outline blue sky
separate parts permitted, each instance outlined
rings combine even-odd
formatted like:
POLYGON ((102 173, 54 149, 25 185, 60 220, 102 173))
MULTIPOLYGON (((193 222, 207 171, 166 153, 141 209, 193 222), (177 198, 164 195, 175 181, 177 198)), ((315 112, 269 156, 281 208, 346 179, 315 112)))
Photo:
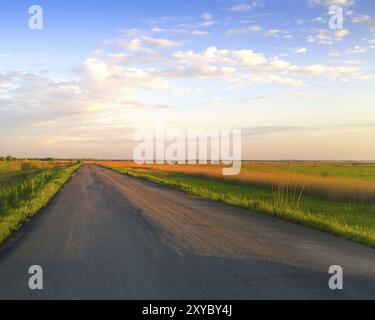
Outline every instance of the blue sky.
POLYGON ((138 127, 152 128, 158 120, 172 127, 185 128, 243 128, 243 156, 250 159, 375 159, 374 63, 375 43, 375 4, 369 0, 261 0, 125 1, 20 1, 2 0, 0 7, 0 154, 12 154, 16 156, 91 157, 119 158, 132 156, 131 134, 138 127), (28 25, 28 8, 35 3, 43 8, 44 30, 29 30, 28 25), (344 14, 344 30, 330 30, 328 7, 333 4, 340 5, 344 14))

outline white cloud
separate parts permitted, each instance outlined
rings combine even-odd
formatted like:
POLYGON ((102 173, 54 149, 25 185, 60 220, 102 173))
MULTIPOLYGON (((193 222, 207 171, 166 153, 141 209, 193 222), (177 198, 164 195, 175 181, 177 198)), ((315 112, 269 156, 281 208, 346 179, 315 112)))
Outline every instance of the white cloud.
POLYGON ((341 29, 343 30, 339 30, 335 31, 334 35, 336 40, 340 40, 344 38, 349 35, 349 31, 345 29, 341 29))
POLYGON ((209 101, 208 102, 209 105, 221 105, 225 102, 221 99, 219 98, 215 98, 209 101))
POLYGON ((267 63, 267 60, 262 54, 256 53, 251 50, 239 50, 234 52, 234 56, 242 65, 249 66, 258 66, 267 63))
POLYGON ((297 87, 302 86, 303 82, 300 76, 323 77, 329 79, 345 78, 346 80, 363 78, 367 73, 359 67, 345 66, 330 66, 322 64, 318 64, 303 66, 297 66, 287 61, 276 58, 270 59, 261 53, 254 52, 253 50, 225 50, 214 47, 209 47, 204 52, 184 51, 177 52, 172 56, 176 61, 176 67, 170 69, 168 75, 172 76, 198 78, 205 79, 218 79, 225 80, 235 86, 245 86, 255 84, 263 84, 273 82, 290 86, 297 87))
POLYGON ((141 38, 136 38, 131 40, 127 40, 121 39, 117 41, 117 45, 122 48, 135 52, 140 51, 149 51, 150 53, 150 48, 148 48, 149 46, 153 47, 166 48, 172 48, 176 47, 180 45, 180 43, 168 39, 158 38, 154 38, 147 36, 145 36, 141 38))
POLYGON ((88 58, 78 71, 79 79, 74 81, 58 80, 36 74, 11 71, 0 73, 0 82, 4 84, 0 90, 4 90, 4 94, 0 94, 1 126, 4 127, 9 125, 16 126, 58 120, 71 117, 111 110, 130 109, 143 107, 147 105, 137 97, 137 90, 166 91, 174 92, 174 88, 169 85, 166 80, 161 78, 155 70, 149 69, 126 68, 115 65, 93 58, 88 58))
POLYGON ((251 10, 252 8, 252 6, 248 3, 241 3, 237 4, 231 7, 230 10, 232 12, 246 12, 251 10))
POLYGON ((356 0, 308 0, 309 4, 315 5, 319 5, 326 6, 326 7, 334 5, 345 6, 349 6, 354 5, 355 1, 356 0))
POLYGON ((6 73, 4 72, 0 72, 0 89, 3 88, 8 88, 12 87, 12 85, 7 78, 8 78, 6 73))
POLYGON ((317 30, 317 34, 315 35, 310 35, 307 37, 307 41, 310 42, 316 42, 326 44, 331 44, 333 43, 332 38, 332 36, 330 35, 328 30, 320 29, 321 30, 317 30))
POLYGON ((347 65, 361 65, 363 62, 359 60, 339 60, 340 63, 343 63, 347 65))
POLYGON ((82 71, 83 79, 82 83, 85 89, 96 95, 100 92, 107 96, 116 98, 123 91, 140 88, 156 90, 168 90, 168 85, 157 73, 155 69, 133 68, 127 68, 116 65, 112 65, 94 58, 88 58, 85 62, 82 71))
POLYGON ((201 13, 201 17, 206 21, 210 21, 214 19, 213 18, 212 14, 208 13, 203 13, 202 15, 201 13))
POLYGON ((207 31, 195 30, 191 32, 192 35, 199 36, 203 36, 208 35, 208 32, 207 31))
POLYGON ((246 27, 230 29, 226 31, 226 35, 230 36, 232 35, 249 34, 258 32, 262 31, 262 28, 259 26, 246 26, 246 27))
MULTIPOLYGON (((135 64, 143 49, 172 49, 178 44, 166 38, 139 35, 128 42, 128 46, 120 47, 129 51, 112 53, 100 52, 94 57, 88 58, 78 70, 78 79, 74 81, 57 80, 35 74, 15 72, 0 72, 0 107, 2 116, 0 120, 2 125, 22 123, 43 123, 67 118, 92 116, 102 118, 103 113, 123 112, 147 107, 160 109, 171 108, 175 105, 169 101, 159 101, 161 93, 183 94, 195 92, 193 88, 185 88, 179 85, 180 82, 193 80, 217 82, 227 89, 272 84, 297 88, 302 87, 312 79, 349 81, 354 80, 366 80, 374 77, 374 73, 367 73, 358 65, 344 62, 340 65, 327 65, 320 63, 309 65, 297 65, 289 61, 274 57, 249 49, 222 49, 212 46, 200 51, 177 51, 173 53, 164 50, 162 55, 156 57, 149 68, 147 63, 135 64), (145 101, 141 93, 146 92, 149 100, 145 101), (156 103, 151 101, 154 93, 156 103)), ((209 102, 217 106, 222 103, 221 99, 215 98, 209 102)), ((298 53, 307 52, 305 47, 293 48, 298 53)), ((119 39, 116 39, 113 43, 117 44, 119 39)), ((332 33, 335 38, 343 35, 338 36, 332 33)))
POLYGON ((294 48, 294 49, 293 51, 298 54, 302 54, 307 52, 307 48, 303 47, 298 47, 300 48, 294 48))
POLYGON ((202 13, 200 16, 188 19, 189 20, 178 25, 179 28, 190 28, 190 29, 206 27, 210 27, 218 23, 218 21, 214 19, 213 15, 210 13, 202 13), (193 20, 194 22, 191 21, 193 20))
POLYGON ((327 66, 320 64, 315 64, 317 65, 312 65, 305 67, 293 67, 294 71, 298 73, 310 74, 312 75, 319 76, 324 75, 335 78, 344 75, 354 76, 360 73, 360 68, 356 67, 349 67, 343 66, 337 67, 327 66))
POLYGON ((370 16, 366 15, 358 15, 356 16, 352 19, 352 21, 355 25, 356 24, 368 22, 371 20, 370 16))
POLYGON ((328 54, 329 57, 337 57, 341 55, 342 54, 338 51, 337 50, 333 51, 330 51, 328 54))
POLYGON ((276 29, 272 29, 266 32, 267 37, 268 36, 278 36, 281 32, 282 34, 282 30, 276 29))
MULTIPOLYGON (((179 34, 188 35, 201 36, 206 35, 209 33, 207 31, 199 30, 192 30, 184 28, 165 28, 155 27, 148 30, 138 30, 137 33, 142 36, 153 34, 158 34, 162 33, 169 34, 179 34)), ((133 31, 133 36, 135 35, 133 31)))
POLYGON ((375 20, 371 17, 367 15, 356 15, 352 20, 353 23, 358 24, 362 23, 367 24, 368 27, 371 33, 375 34, 375 20))
POLYGON ((139 39, 133 39, 129 41, 120 41, 116 44, 120 47, 126 49, 130 51, 139 51, 143 50, 142 45, 142 41, 139 39))
POLYGON ((367 52, 370 48, 371 49, 375 48, 374 46, 365 46, 367 47, 359 46, 355 46, 351 48, 346 51, 346 54, 358 54, 367 52))
POLYGON ((234 50, 218 49, 215 47, 210 47, 201 53, 197 53, 193 51, 179 51, 174 54, 173 58, 178 60, 181 64, 206 64, 204 65, 213 64, 221 65, 225 64, 231 66, 241 65, 244 66, 255 66, 265 64, 268 60, 262 55, 264 54, 256 53, 251 50, 234 50))
POLYGON ((314 43, 315 42, 320 44, 324 44, 331 45, 336 42, 338 42, 345 38, 345 37, 349 35, 349 31, 345 29, 334 31, 329 30, 325 29, 317 29, 315 35, 310 35, 306 38, 308 42, 314 43))
POLYGON ((246 0, 248 1, 243 1, 239 2, 231 7, 230 10, 231 12, 240 13, 251 11, 260 7, 264 6, 265 2, 264 0, 246 0))
POLYGON ((108 56, 112 62, 116 62, 114 63, 129 61, 129 56, 123 53, 116 53, 114 54, 108 54, 108 56))
POLYGON ((179 46, 181 44, 178 42, 172 41, 168 39, 156 38, 149 37, 147 36, 148 37, 143 37, 144 44, 145 43, 154 46, 155 46, 163 48, 171 48, 179 46))
POLYGON ((0 108, 1 114, 0 123, 0 127, 5 128, 9 126, 27 125, 36 121, 45 121, 54 118, 61 118, 73 115, 78 114, 83 110, 86 104, 86 97, 82 96, 82 91, 78 83, 74 81, 60 81, 36 74, 13 71, 3 73, 3 81, 8 84, 5 88, 6 96, 4 97, 0 96, 0 108))
POLYGON ((288 62, 283 60, 277 59, 275 59, 271 61, 270 65, 271 65, 273 69, 281 71, 284 71, 288 69, 291 65, 292 64, 288 62))

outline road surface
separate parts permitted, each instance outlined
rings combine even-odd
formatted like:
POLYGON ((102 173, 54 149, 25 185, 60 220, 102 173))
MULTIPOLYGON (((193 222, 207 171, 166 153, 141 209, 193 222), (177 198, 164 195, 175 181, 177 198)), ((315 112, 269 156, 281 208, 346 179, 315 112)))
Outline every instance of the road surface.
POLYGON ((83 165, 45 209, 33 218, 0 249, 0 299, 344 299, 375 299, 375 250, 330 235, 264 215, 207 200, 131 177, 92 165, 83 165), (340 265, 344 272, 344 290, 333 291, 328 288, 328 270, 331 265, 340 265), (28 270, 31 265, 40 265, 43 269, 43 290, 33 291, 28 288, 28 270))

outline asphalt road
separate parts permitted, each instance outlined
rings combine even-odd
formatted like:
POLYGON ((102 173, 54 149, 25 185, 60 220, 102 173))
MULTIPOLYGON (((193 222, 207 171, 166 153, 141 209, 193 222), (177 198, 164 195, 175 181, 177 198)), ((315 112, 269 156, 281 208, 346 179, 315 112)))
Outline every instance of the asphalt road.
POLYGON ((0 299, 327 299, 375 299, 375 250, 288 222, 207 200, 91 165, 85 165, 75 173, 71 180, 58 194, 45 209, 28 223, 0 249, 0 299), (341 265, 344 271, 344 290, 333 291, 328 288, 328 270, 331 265, 341 265), (33 291, 28 288, 28 270, 31 265, 40 265, 43 269, 44 290, 33 291))

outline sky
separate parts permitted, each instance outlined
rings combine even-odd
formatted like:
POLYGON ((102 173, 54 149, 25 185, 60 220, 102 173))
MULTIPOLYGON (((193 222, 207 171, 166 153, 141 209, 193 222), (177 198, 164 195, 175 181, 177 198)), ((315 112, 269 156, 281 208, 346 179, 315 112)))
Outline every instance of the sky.
POLYGON ((46 1, 2 0, 0 4, 0 155, 23 157, 88 158, 131 158, 134 149, 133 132, 140 128, 152 129, 162 121, 168 128, 195 129, 242 129, 242 159, 282 160, 287 159, 310 160, 375 160, 375 2, 370 0, 254 0, 124 1, 116 0, 46 1), (29 29, 30 5, 39 5, 43 10, 43 30, 29 29), (329 9, 334 4, 343 10, 343 29, 331 29, 329 9))

